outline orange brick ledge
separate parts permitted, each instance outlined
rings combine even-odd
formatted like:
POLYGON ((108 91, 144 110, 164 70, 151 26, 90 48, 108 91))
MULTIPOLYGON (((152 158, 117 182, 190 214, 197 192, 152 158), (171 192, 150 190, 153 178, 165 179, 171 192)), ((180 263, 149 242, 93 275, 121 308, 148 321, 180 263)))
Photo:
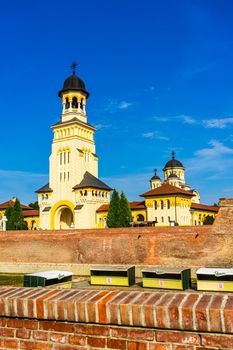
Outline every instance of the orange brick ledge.
POLYGON ((143 291, 92 290, 88 289, 51 290, 40 288, 32 288, 4 287, 0 289, 0 316, 5 317, 65 321, 80 323, 89 323, 164 329, 225 333, 232 334, 233 330, 233 295, 224 293, 171 292, 143 291))

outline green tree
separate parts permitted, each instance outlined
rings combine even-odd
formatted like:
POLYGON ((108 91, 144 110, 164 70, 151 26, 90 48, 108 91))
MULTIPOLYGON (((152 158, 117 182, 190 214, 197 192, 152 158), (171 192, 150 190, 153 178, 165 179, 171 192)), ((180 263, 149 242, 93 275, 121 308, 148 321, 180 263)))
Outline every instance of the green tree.
POLYGON ((28 204, 30 205, 27 205, 31 208, 36 209, 34 210, 39 210, 39 208, 38 201, 37 201, 33 203, 28 204))
POLYGON ((131 210, 127 198, 123 192, 122 191, 120 198, 120 227, 128 227, 130 226, 131 218, 131 210))
POLYGON ((6 216, 8 220, 6 224, 7 231, 8 230, 23 230, 27 229, 27 225, 24 221, 24 219, 21 206, 19 201, 20 200, 16 199, 14 205, 15 206, 8 207, 5 212, 5 216, 6 216))
POLYGON ((118 192, 114 189, 111 199, 107 217, 107 225, 109 228, 113 228, 120 227, 120 200, 118 192))
POLYGON ((212 225, 214 221, 214 217, 209 215, 207 215, 204 220, 203 223, 203 225, 212 225))

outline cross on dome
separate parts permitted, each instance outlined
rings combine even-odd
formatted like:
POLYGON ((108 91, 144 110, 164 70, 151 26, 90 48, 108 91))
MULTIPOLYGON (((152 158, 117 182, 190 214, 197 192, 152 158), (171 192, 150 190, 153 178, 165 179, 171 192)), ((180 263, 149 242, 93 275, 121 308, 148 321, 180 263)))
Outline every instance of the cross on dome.
POLYGON ((70 67, 72 70, 73 74, 77 73, 76 72, 76 69, 78 65, 75 61, 74 61, 70 67))

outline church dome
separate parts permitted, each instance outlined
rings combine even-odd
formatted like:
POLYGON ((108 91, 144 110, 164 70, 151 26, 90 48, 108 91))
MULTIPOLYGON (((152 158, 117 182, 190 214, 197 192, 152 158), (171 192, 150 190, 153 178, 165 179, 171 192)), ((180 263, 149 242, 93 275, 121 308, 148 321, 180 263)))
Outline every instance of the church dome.
POLYGON ((161 179, 157 174, 157 169, 154 169, 155 174, 154 174, 150 180, 150 181, 157 180, 161 181, 161 179))
POLYGON ((166 170, 168 168, 180 168, 184 169, 184 166, 183 165, 179 160, 175 159, 175 154, 176 153, 172 152, 172 159, 168 161, 165 165, 164 169, 162 170, 166 170))
POLYGON ((82 79, 79 78, 76 74, 75 70, 76 66, 74 68, 72 65, 73 73, 73 74, 67 78, 64 82, 62 90, 60 90, 58 96, 61 97, 62 93, 66 92, 67 91, 79 91, 85 93, 87 96, 88 98, 89 94, 86 89, 85 84, 82 79))

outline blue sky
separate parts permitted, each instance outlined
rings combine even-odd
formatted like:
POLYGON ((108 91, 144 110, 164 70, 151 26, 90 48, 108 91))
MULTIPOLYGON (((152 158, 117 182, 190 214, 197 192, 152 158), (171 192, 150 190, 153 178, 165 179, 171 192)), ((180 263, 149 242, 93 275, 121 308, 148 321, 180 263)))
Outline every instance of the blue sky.
POLYGON ((154 167, 160 173, 172 150, 176 150, 176 156, 186 166, 186 181, 200 191, 203 203, 214 203, 221 197, 233 197, 233 4, 231 0, 220 1, 210 0, 156 0, 117 0, 59 1, 14 1, 2 3, 0 16, 1 44, 0 66, 1 70, 0 98, 1 104, 1 123, 0 202, 17 195, 24 204, 37 199, 33 191, 46 183, 48 178, 48 158, 51 150, 52 134, 50 125, 59 120, 61 105, 57 93, 70 72, 69 67, 74 59, 78 62, 78 74, 85 82, 90 95, 87 108, 89 122, 97 127, 96 138, 100 177, 110 185, 126 192, 130 200, 138 199, 137 195, 147 190, 154 167))

